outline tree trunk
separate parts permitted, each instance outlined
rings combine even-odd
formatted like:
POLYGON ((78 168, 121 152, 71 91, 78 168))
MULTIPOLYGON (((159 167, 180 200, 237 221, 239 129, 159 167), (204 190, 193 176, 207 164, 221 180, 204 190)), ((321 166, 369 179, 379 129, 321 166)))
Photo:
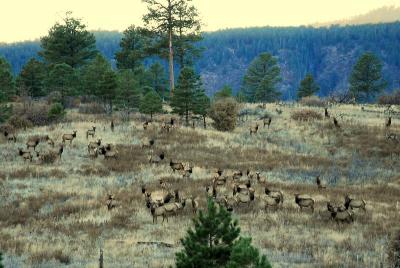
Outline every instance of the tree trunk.
POLYGON ((206 129, 206 117, 207 116, 203 115, 203 121, 204 129, 206 129))
POLYGON ((174 91, 174 64, 173 55, 172 38, 172 28, 170 28, 169 31, 169 70, 170 88, 170 97, 173 97, 174 91))

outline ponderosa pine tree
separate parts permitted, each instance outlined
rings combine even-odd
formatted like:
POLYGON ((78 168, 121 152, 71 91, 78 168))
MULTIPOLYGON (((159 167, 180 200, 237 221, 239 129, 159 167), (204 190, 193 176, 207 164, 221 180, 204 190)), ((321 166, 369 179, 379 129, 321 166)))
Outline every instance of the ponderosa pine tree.
POLYGON ((150 114, 152 121, 153 115, 153 114, 157 113, 162 112, 162 101, 159 95, 153 90, 149 90, 145 95, 142 100, 140 106, 140 112, 146 114, 150 114))
POLYGON ((107 72, 111 70, 111 65, 101 54, 97 54, 94 60, 92 61, 82 69, 82 73, 81 77, 83 89, 84 94, 91 96, 99 96, 101 91, 100 86, 101 88, 101 77, 107 72))
POLYGON ((387 84, 383 79, 382 74, 382 63, 380 59, 371 52, 367 52, 361 56, 353 68, 349 81, 350 83, 350 92, 355 96, 357 100, 362 100, 371 101, 371 99, 376 94, 384 90, 387 84))
POLYGON ((244 77, 242 88, 243 93, 245 94, 248 101, 253 102, 269 102, 276 101, 281 94, 276 87, 281 80, 280 73, 280 69, 278 65, 277 59, 268 53, 261 53, 256 59, 252 61, 244 77))
POLYGON ((232 88, 230 86, 226 85, 214 94, 214 100, 218 100, 224 98, 232 97, 232 88))
POLYGON ((38 52, 40 56, 42 56, 46 63, 50 65, 66 63, 74 69, 83 66, 96 56, 97 53, 95 36, 87 30, 85 25, 78 19, 71 17, 71 12, 67 12, 66 16, 63 20, 63 23, 56 23, 49 31, 48 35, 41 38, 41 43, 42 51, 38 52))
POLYGON ((313 74, 307 74, 303 80, 301 82, 297 92, 297 98, 300 99, 304 97, 308 97, 313 95, 318 92, 320 88, 319 87, 315 81, 312 75, 313 74))
POLYGON ((47 71, 45 64, 41 62, 34 58, 31 58, 24 66, 21 71, 16 80, 17 88, 21 89, 26 90, 29 96, 34 97, 41 97, 46 95, 45 86, 45 82, 47 71))
POLYGON ((118 85, 117 82, 117 77, 114 71, 110 69, 111 70, 108 70, 101 76, 100 81, 100 86, 99 91, 96 95, 102 100, 106 107, 108 104, 109 112, 112 113, 113 109, 113 102, 115 98, 117 90, 118 85))
POLYGON ((171 100, 171 104, 174 113, 185 116, 186 125, 189 126, 189 113, 193 111, 195 106, 196 99, 197 93, 201 88, 201 81, 199 76, 195 72, 192 68, 186 67, 181 70, 178 80, 176 91, 171 100))
POLYGON ((11 68, 9 64, 4 58, 0 57, 0 102, 5 101, 9 101, 11 97, 15 94, 15 90, 13 76, 11 72, 11 68))
POLYGON ((79 82, 78 76, 75 70, 67 64, 63 63, 61 64, 57 64, 51 67, 47 78, 45 82, 46 86, 46 90, 48 93, 55 92, 59 92, 61 95, 61 100, 65 108, 66 102, 66 97, 76 95, 79 82))
POLYGON ((117 98, 117 103, 119 107, 129 115, 130 112, 136 109, 139 109, 142 93, 138 82, 135 78, 134 72, 130 69, 126 69, 118 72, 117 77, 118 81, 117 98))
POLYGON ((195 95, 193 111, 193 113, 199 115, 203 117, 203 126, 205 130, 207 126, 206 123, 206 118, 208 114, 210 107, 210 100, 203 90, 198 90, 195 95))
POLYGON ((172 98, 175 86, 174 83, 174 50, 175 46, 174 42, 174 38, 177 34, 178 28, 184 35, 188 36, 196 32, 200 32, 200 25, 198 15, 195 7, 187 4, 193 0, 141 0, 147 4, 148 13, 143 16, 143 20, 146 26, 151 29, 156 38, 161 43, 160 49, 165 43, 167 46, 163 48, 168 48, 169 70, 170 94, 172 98), (168 39, 168 43, 164 41, 168 39))
POLYGON ((233 220, 230 212, 221 206, 217 207, 211 199, 209 199, 207 213, 200 211, 198 216, 193 219, 194 227, 188 230, 186 237, 181 240, 184 249, 176 254, 176 268, 189 268, 193 267, 202 268, 219 268, 223 267, 236 268, 252 267, 263 268, 271 268, 265 256, 260 256, 259 251, 251 245, 251 238, 240 238, 240 228, 237 220, 233 220))
POLYGON ((120 42, 120 46, 121 50, 115 53, 116 64, 118 69, 129 69, 134 70, 142 65, 144 60, 148 56, 148 52, 150 44, 150 39, 151 37, 149 31, 143 28, 131 25, 123 32, 123 36, 120 42))

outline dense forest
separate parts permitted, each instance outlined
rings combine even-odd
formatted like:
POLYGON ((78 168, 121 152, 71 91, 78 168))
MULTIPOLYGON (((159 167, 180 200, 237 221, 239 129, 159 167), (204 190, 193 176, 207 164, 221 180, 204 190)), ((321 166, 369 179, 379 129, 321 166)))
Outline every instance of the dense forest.
MULTIPOLYGON (((299 27, 268 27, 222 30, 204 34, 204 38, 198 45, 204 49, 202 56, 196 63, 196 68, 201 74, 207 93, 212 94, 226 84, 231 85, 236 93, 240 89, 244 74, 251 61, 262 52, 270 52, 276 57, 281 68, 282 81, 280 87, 283 99, 294 99, 300 82, 307 73, 311 73, 320 87, 319 95, 325 96, 334 91, 347 89, 349 76, 352 68, 360 55, 366 51, 373 51, 383 62, 383 72, 389 91, 400 87, 400 53, 400 22, 382 24, 351 26, 334 26, 327 28, 299 27)), ((0 55, 5 57, 12 67, 14 74, 18 74, 24 64, 32 57, 38 57, 37 53, 40 49, 40 41, 30 41, 12 44, 0 44, 0 55)), ((100 31, 95 32, 97 48, 115 66, 114 53, 119 50, 119 45, 122 33, 111 31, 100 31)))

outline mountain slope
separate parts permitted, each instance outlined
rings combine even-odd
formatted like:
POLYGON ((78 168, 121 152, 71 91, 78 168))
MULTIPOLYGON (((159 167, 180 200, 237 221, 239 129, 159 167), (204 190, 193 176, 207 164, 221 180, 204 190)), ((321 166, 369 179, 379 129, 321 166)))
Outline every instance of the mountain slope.
MULTIPOLYGON (((201 74, 207 91, 210 95, 226 84, 233 86, 235 92, 239 89, 243 76, 250 62, 261 52, 269 52, 277 57, 281 68, 283 81, 280 86, 285 99, 294 98, 299 81, 309 72, 314 75, 321 88, 320 95, 325 96, 336 90, 348 89, 348 77, 354 64, 359 56, 366 51, 371 51, 377 54, 384 64, 384 77, 388 81, 389 89, 400 88, 400 52, 400 22, 395 23, 376 24, 353 26, 335 26, 327 28, 299 27, 267 27, 225 30, 204 34, 204 39, 199 45, 205 48, 203 54, 195 66, 201 74)), ((17 74, 30 57, 36 57, 40 47, 37 41, 4 45, 0 45, 0 55, 4 56, 12 65, 14 73, 17 74)), ((113 55, 119 48, 119 42, 122 34, 118 32, 95 32, 98 48, 109 60, 113 61, 113 55)))

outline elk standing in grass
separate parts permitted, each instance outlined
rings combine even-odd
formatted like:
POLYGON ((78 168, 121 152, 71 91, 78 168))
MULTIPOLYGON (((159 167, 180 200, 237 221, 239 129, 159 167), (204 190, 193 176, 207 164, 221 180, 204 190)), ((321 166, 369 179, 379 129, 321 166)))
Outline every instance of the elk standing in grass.
POLYGON ((175 174, 175 171, 183 171, 184 169, 184 165, 180 162, 175 162, 171 160, 170 161, 170 166, 175 174))
POLYGON ((76 130, 71 134, 63 134, 62 138, 62 142, 65 143, 65 141, 70 141, 70 143, 71 145, 74 138, 75 140, 77 131, 76 130))
POLYGON ((271 124, 272 120, 272 118, 270 117, 268 118, 264 118, 263 121, 264 129, 267 124, 268 128, 268 130, 271 124))
POLYGON ((97 142, 90 142, 88 145, 88 152, 89 154, 100 147, 101 143, 101 138, 100 140, 99 138, 97 142))
POLYGON ((159 154, 161 155, 154 155, 149 157, 149 162, 153 164, 157 164, 161 162, 163 159, 164 161, 165 156, 164 153, 159 154))
POLYGON ((87 130, 86 135, 87 140, 90 135, 93 139, 94 138, 96 130, 96 127, 94 126, 92 126, 92 129, 87 130))
POLYGON ((36 138, 32 138, 28 140, 26 144, 27 148, 27 149, 32 148, 33 148, 34 152, 36 149, 36 148, 40 141, 39 139, 35 137, 36 138))
POLYGON ((257 134, 259 126, 257 123, 255 126, 250 127, 250 135, 255 134, 257 134))
POLYGON ((106 202, 107 208, 109 211, 116 207, 116 202, 113 195, 111 193, 110 195, 109 193, 108 198, 106 202))
POLYGON ((313 213, 314 211, 314 206, 315 202, 310 196, 306 195, 295 194, 295 202, 299 207, 302 212, 303 207, 304 208, 310 208, 313 213))
POLYGON ((334 126, 339 129, 340 127, 340 126, 336 118, 334 116, 333 120, 334 126))
POLYGON ((16 138, 15 134, 12 134, 6 131, 4 131, 4 135, 6 138, 8 142, 12 142, 16 143, 16 138))
POLYGON ((25 151, 20 148, 18 148, 19 154, 24 160, 25 163, 27 161, 25 160, 30 160, 30 162, 32 162, 32 158, 33 158, 31 153, 29 152, 31 151, 25 151))
POLYGON ((326 187, 326 186, 322 184, 322 182, 320 178, 320 176, 319 174, 316 178, 316 182, 318 189, 325 189, 326 187))
POLYGON ((357 208, 358 209, 362 209, 365 213, 366 211, 366 202, 362 199, 358 200, 353 198, 348 195, 345 196, 345 201, 344 205, 346 209, 350 209, 349 208, 353 210, 353 209, 357 208))
POLYGON ((389 117, 386 123, 386 127, 389 128, 391 125, 391 120, 392 122, 391 117, 389 117))

